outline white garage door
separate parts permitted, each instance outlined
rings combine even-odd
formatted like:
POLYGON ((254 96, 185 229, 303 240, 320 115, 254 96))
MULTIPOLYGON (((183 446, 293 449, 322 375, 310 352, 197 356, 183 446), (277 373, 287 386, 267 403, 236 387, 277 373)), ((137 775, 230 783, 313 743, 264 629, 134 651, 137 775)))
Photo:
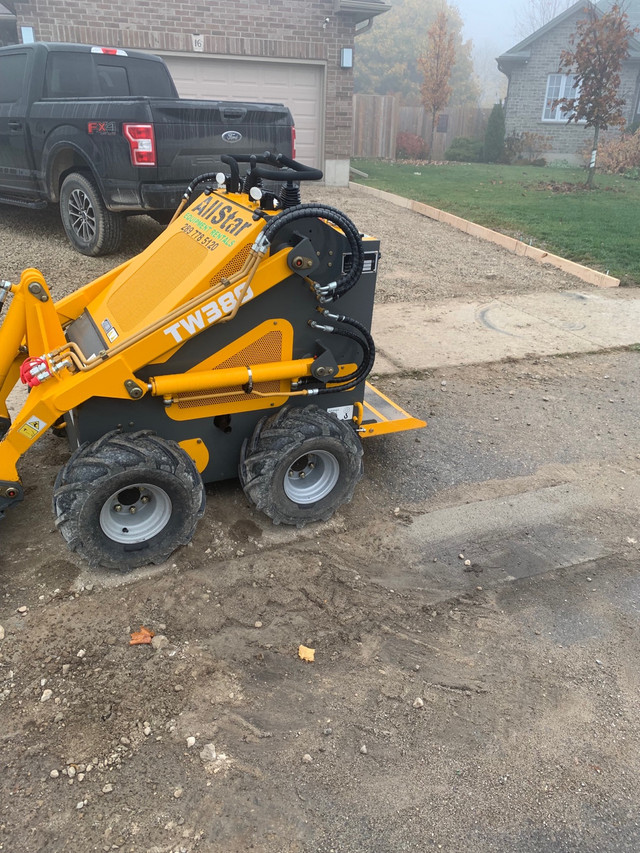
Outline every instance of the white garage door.
POLYGON ((164 54, 164 58, 169 68, 181 97, 221 100, 236 100, 285 103, 292 112, 296 128, 296 143, 297 159, 306 164, 323 168, 323 142, 324 112, 323 108, 324 76, 324 66, 310 64, 227 59, 170 55, 164 54))

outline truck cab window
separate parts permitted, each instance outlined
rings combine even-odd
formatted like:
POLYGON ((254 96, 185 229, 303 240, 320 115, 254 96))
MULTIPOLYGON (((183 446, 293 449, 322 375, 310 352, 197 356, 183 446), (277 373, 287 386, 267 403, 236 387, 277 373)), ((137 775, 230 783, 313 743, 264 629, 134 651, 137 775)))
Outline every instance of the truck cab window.
POLYGON ((0 102, 5 103, 10 103, 17 102, 21 98, 23 91, 24 76, 27 62, 27 57, 25 53, 17 53, 0 57, 0 79, 3 83, 0 87, 0 102))
POLYGON ((45 76, 45 98, 66 98, 85 97, 91 95, 92 65, 90 55, 77 52, 53 52, 48 55, 45 76))
POLYGON ((98 64, 97 69, 100 95, 104 96, 121 97, 125 97, 131 95, 126 69, 120 66, 98 64))

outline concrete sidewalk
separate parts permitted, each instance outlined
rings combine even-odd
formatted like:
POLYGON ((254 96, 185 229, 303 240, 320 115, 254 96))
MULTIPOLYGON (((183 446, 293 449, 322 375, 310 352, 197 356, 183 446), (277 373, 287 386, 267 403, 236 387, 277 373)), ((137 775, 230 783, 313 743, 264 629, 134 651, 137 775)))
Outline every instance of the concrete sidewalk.
POLYGON ((504 359, 598 351, 640 343, 640 292, 619 290, 596 291, 586 290, 507 296, 488 303, 456 300, 421 306, 411 303, 377 304, 374 311, 373 332, 377 352, 374 374, 382 375, 447 366, 492 362, 504 359))

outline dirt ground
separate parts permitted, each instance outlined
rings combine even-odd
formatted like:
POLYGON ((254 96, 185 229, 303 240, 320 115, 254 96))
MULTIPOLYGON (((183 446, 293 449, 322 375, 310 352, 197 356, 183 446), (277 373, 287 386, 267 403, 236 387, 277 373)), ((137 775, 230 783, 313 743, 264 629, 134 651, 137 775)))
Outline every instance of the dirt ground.
MULTIPOLYGON (((426 429, 373 440, 365 446, 365 475, 353 500, 328 523, 297 530, 276 527, 249 507, 235 481, 209 488, 207 511, 192 542, 163 566, 123 576, 89 570, 66 549, 53 524, 50 505, 53 479, 69 454, 65 443, 48 434, 26 455, 21 468, 26 500, 0 524, 0 850, 14 853, 123 850, 132 853, 386 853, 429 850, 480 853, 640 850, 638 655, 640 648, 637 508, 640 491, 638 352, 628 351, 482 365, 387 378, 380 388, 429 425, 426 429), (129 634, 143 625, 157 633, 155 645, 129 646, 129 634), (315 649, 315 663, 298 658, 299 644, 315 649)), ((353 191, 313 188, 307 194, 346 211, 361 229, 383 239, 378 300, 492 299, 499 294, 589 287, 571 277, 353 191)), ((97 276, 145 245, 160 229, 146 217, 132 223, 120 258, 86 259, 69 250, 54 212, 3 209, 0 239, 3 278, 14 279, 29 265, 42 269, 57 296, 97 276)))

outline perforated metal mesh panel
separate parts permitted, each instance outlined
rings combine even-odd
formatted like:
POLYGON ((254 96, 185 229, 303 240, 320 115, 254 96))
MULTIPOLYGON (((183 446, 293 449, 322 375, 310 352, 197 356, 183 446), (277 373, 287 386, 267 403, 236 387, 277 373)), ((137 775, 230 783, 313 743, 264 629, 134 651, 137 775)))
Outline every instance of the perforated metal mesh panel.
POLYGON ((122 330, 126 331, 137 326, 143 319, 153 316, 156 308, 185 277, 185 273, 199 264, 208 253, 207 249, 182 232, 177 232, 154 252, 135 274, 135 287, 131 286, 131 280, 125 281, 122 287, 116 288, 109 298, 107 305, 111 321, 122 330))
POLYGON ((211 278, 209 283, 212 286, 219 283, 223 278, 231 276, 240 271, 243 266, 251 248, 251 245, 247 244, 236 254, 224 268, 211 278))
MULTIPOLYGON (((261 337, 216 366, 216 368, 225 368, 254 365, 262 363, 277 362, 282 360, 283 337, 281 330, 274 330, 261 337)), ((195 394, 175 394, 174 401, 180 409, 231 403, 241 400, 259 399, 256 394, 247 394, 234 388, 222 388, 212 392, 205 391, 195 394), (212 396, 212 393, 223 396, 212 396)), ((255 389, 262 393, 277 394, 282 390, 280 380, 260 383, 255 383, 255 389)))

